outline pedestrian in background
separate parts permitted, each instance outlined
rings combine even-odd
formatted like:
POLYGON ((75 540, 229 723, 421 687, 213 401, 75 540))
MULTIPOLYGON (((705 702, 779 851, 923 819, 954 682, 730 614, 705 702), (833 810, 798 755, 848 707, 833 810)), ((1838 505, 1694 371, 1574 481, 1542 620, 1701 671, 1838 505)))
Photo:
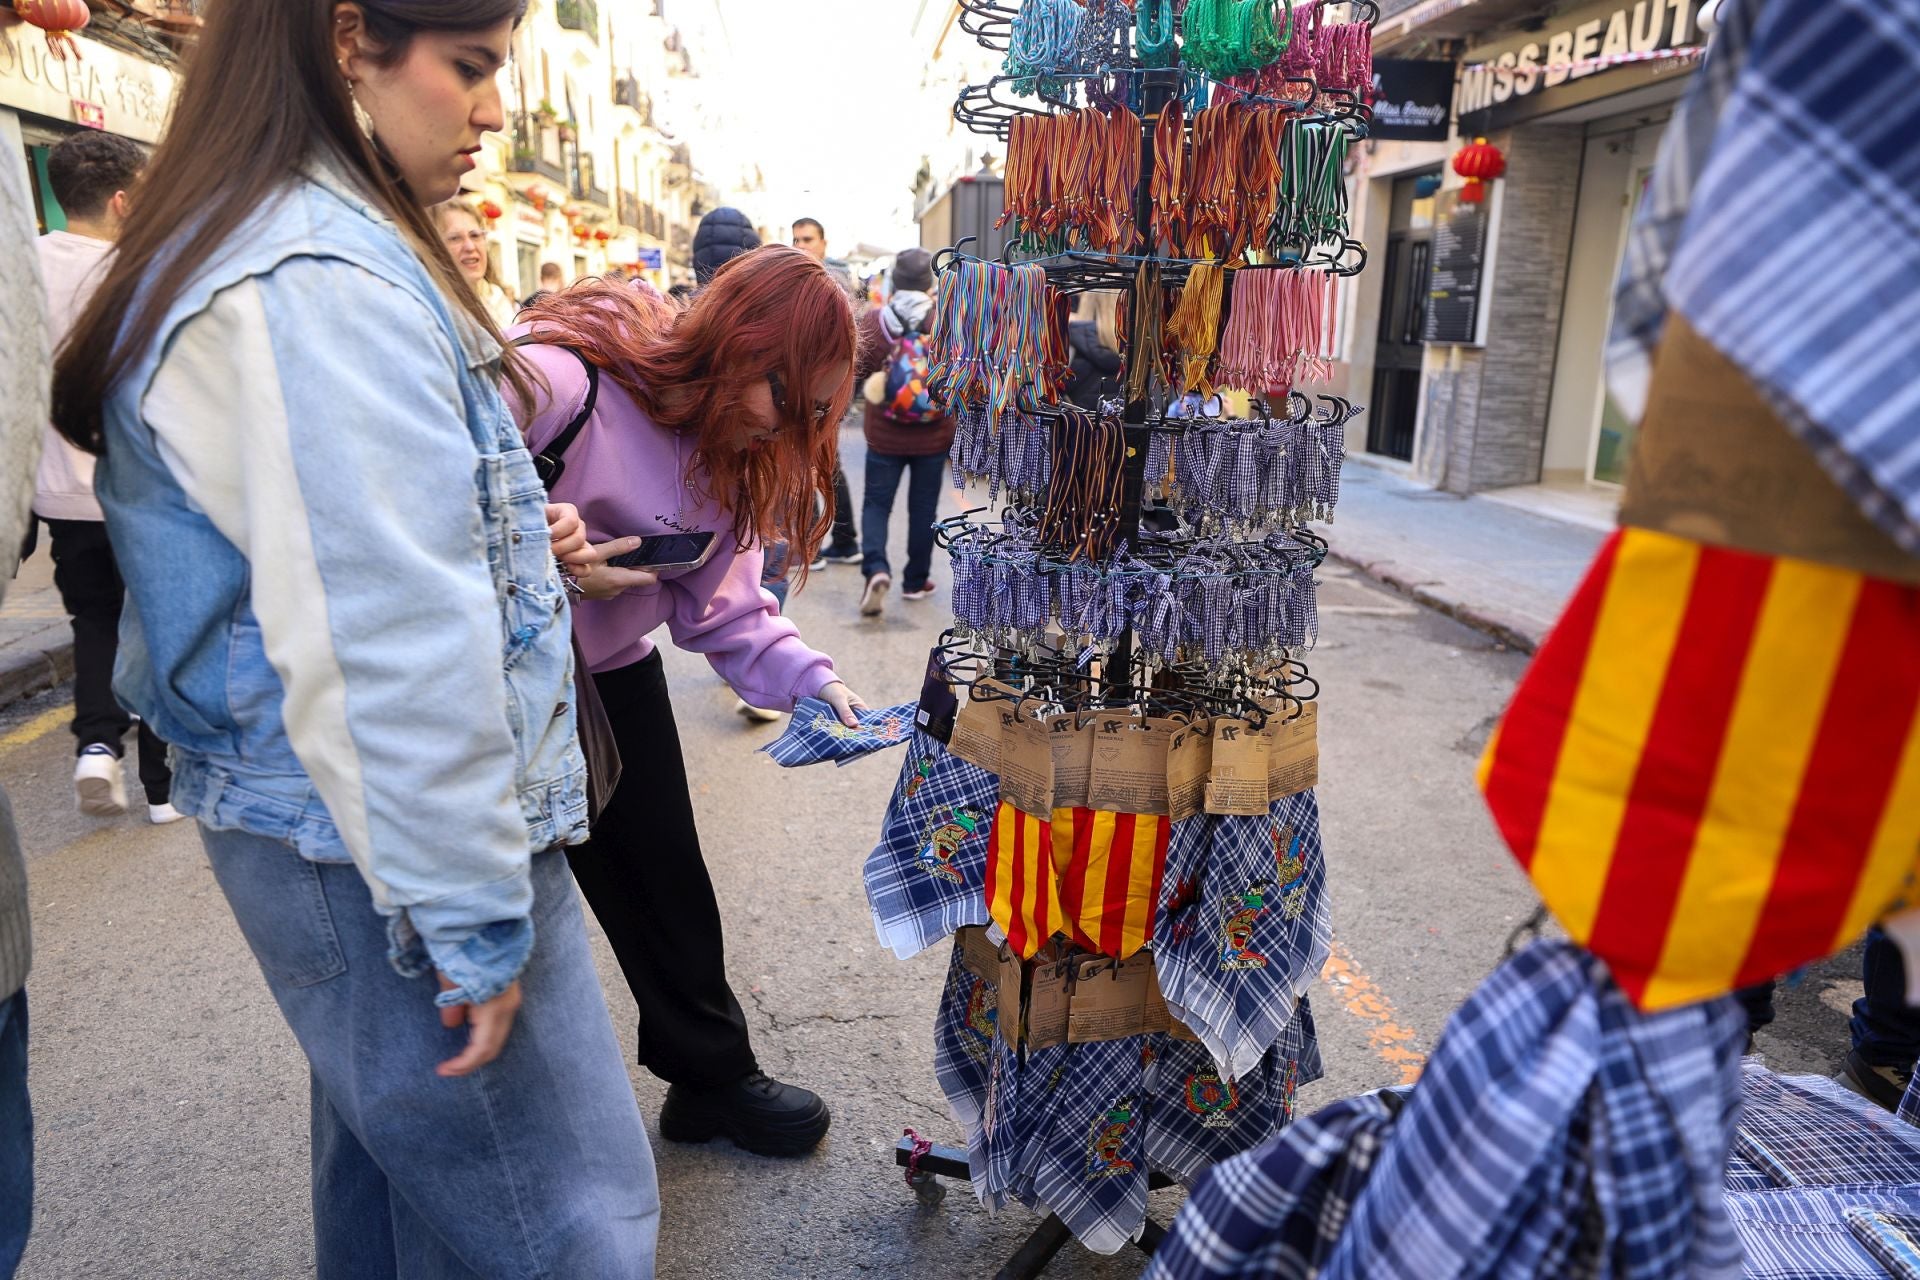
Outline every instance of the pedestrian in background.
MULTIPOLYGON (((10 120, 0 126, 0 270, 0 380, 0 602, 13 576, 24 534, 30 524, 36 465, 48 419, 48 374, 51 362, 51 341, 43 287, 37 269, 31 199, 27 189, 19 130, 10 120)), ((12 1280, 30 1234, 34 1193, 33 1137, 28 1082, 28 1012, 25 985, 32 957, 25 864, 8 798, 0 789, 0 1280, 12 1280)))
POLYGON ((1100 398, 1119 395, 1122 360, 1118 352, 1115 315, 1116 294, 1103 292, 1088 292, 1076 296, 1074 318, 1069 322, 1067 334, 1070 350, 1069 398, 1078 408, 1096 413, 1100 398))
POLYGON ((563 271, 559 264, 550 261, 542 263, 539 269, 539 287, 521 302, 522 307, 530 306, 544 296, 559 291, 565 287, 563 271))
POLYGON ((488 247, 487 234, 477 207, 469 200, 461 198, 444 202, 433 209, 434 221, 453 260, 496 326, 503 328, 511 324, 518 308, 499 281, 488 247))
POLYGON ((956 429, 951 418, 931 408, 924 394, 925 340, 932 324, 934 278, 930 253, 911 247, 897 254, 892 271, 892 294, 885 306, 869 310, 862 319, 861 351, 857 373, 861 379, 886 377, 879 398, 867 397, 863 423, 867 446, 864 492, 862 566, 865 581, 859 608, 866 617, 880 614, 892 582, 888 550, 889 524, 903 475, 907 480, 908 551, 902 587, 902 599, 921 600, 934 594, 931 569, 939 497, 947 477, 947 459, 956 429))
MULTIPOLYGON (((74 733, 78 750, 73 782, 80 811, 93 816, 118 816, 127 810, 122 764, 123 738, 134 723, 111 688, 125 591, 93 486, 93 457, 65 441, 48 423, 35 486, 34 513, 48 525, 55 582, 74 634, 74 733)), ((67 230, 49 232, 36 242, 54 344, 59 344, 97 285, 130 206, 130 193, 147 157, 133 141, 104 131, 81 131, 57 144, 48 156, 46 176, 67 218, 67 230)), ((171 779, 164 744, 143 720, 137 727, 138 770, 152 823, 169 823, 183 816, 169 802, 171 779)))
POLYGON ((199 820, 211 868, 311 1069, 313 1215, 318 1276, 645 1276, 652 1272, 659 1211, 651 1154, 600 989, 563 847, 586 838, 585 768, 575 734, 568 618, 541 485, 496 379, 527 380, 443 244, 426 206, 454 195, 485 135, 505 125, 497 83, 523 0, 224 0, 210 12, 115 257, 55 367, 53 420, 68 440, 100 454, 95 483, 132 600, 116 687, 174 749, 176 806, 199 820))
MULTIPOLYGON (((759 235, 745 214, 731 207, 722 207, 705 214, 696 230, 692 254, 696 278, 703 287, 721 267, 743 253, 760 246, 759 235)), ((769 536, 764 548, 761 585, 772 595, 779 610, 785 610, 790 583, 792 557, 785 536, 769 536)), ((747 700, 736 692, 735 712, 750 723, 770 723, 780 719, 782 713, 747 700)), ((677 285, 683 292, 670 296, 671 303, 682 310, 689 308, 697 290, 677 285)))
MULTIPOLYGON (((853 511, 853 502, 849 483, 843 468, 836 459, 832 482, 834 513, 830 541, 811 568, 818 569, 828 564, 853 564, 861 561, 861 548, 853 511)), ((810 217, 802 217, 791 225, 791 245, 820 263, 851 298, 857 297, 850 272, 845 263, 829 259, 825 232, 821 223, 810 217)))
POLYGON ((852 727, 861 702, 761 589, 763 544, 787 540, 803 565, 828 531, 814 494, 831 469, 840 414, 851 395, 854 327, 845 295, 813 260, 786 247, 767 245, 725 263, 682 314, 652 291, 587 283, 541 303, 523 317, 521 347, 545 388, 527 419, 530 447, 542 451, 586 406, 590 380, 582 359, 597 370, 591 413, 567 450, 553 496, 578 507, 602 557, 632 551, 642 537, 706 532, 712 539, 705 562, 657 574, 599 564, 581 584, 588 598, 574 606, 579 642, 618 745, 623 770, 588 844, 571 852, 575 873, 618 958, 639 1008, 639 1062, 670 1085, 658 1124, 663 1138, 697 1143, 721 1135, 760 1155, 793 1156, 813 1148, 827 1132, 831 1113, 814 1092, 767 1077, 754 1056, 744 1015, 726 977, 723 921, 701 847, 663 662, 649 635, 665 625, 676 646, 705 655, 718 674, 759 706, 788 710, 803 696, 823 699, 852 727))

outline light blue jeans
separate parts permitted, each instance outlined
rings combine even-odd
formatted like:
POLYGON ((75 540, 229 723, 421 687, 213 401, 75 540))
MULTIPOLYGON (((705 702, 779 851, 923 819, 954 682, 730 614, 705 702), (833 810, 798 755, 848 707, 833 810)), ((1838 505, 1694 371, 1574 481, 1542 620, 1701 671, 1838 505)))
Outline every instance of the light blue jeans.
POLYGON ((202 830, 212 869, 311 1068, 312 1195, 319 1280, 434 1280, 476 1277, 652 1277, 660 1207, 651 1152, 590 956, 575 887, 563 853, 547 852, 533 857, 535 945, 520 979, 523 1003, 502 1056, 466 1078, 440 1079, 433 1068, 465 1046, 467 1028, 443 1029, 434 1006, 435 980, 402 978, 387 961, 388 935, 364 881, 351 864, 308 861, 283 842, 246 832, 202 830))
MULTIPOLYGON (((28 1017, 26 993, 23 989, 0 1003, 0 1280, 11 1280, 25 1250, 31 1225, 33 1198, 33 1163, 32 1124, 27 1085, 27 1056, 28 1017)), ((0 813, 4 813, 4 802, 0 800, 0 813)))

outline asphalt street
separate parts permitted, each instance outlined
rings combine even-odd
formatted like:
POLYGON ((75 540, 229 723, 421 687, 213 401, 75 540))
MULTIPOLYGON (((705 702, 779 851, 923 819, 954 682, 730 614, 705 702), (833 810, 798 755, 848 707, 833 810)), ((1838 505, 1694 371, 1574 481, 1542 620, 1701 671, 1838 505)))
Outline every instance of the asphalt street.
MULTIPOLYGON (((28 849, 37 954, 31 981, 31 1081, 38 1128, 39 1188, 24 1278, 294 1277, 311 1274, 306 1161, 307 1089, 304 1065, 210 876, 193 826, 84 819, 72 806, 65 688, 0 714, 0 769, 28 849)), ((885 756, 843 769, 782 770, 754 751, 779 731, 738 718, 731 693, 696 657, 669 652, 669 668, 702 831, 726 922, 729 964, 767 1070, 820 1090, 834 1107, 834 1130, 818 1153, 798 1161, 761 1160, 722 1143, 694 1148, 655 1142, 665 1205, 659 1273, 666 1277, 990 1276, 1037 1223, 1022 1209, 990 1217, 961 1183, 937 1207, 920 1208, 892 1165, 892 1148, 905 1126, 942 1142, 959 1139, 930 1070, 930 1029, 946 961, 943 950, 900 963, 876 943, 859 880, 899 763, 885 756)), ((1471 783, 1475 760, 1525 661, 1484 636, 1331 565, 1322 573, 1321 640, 1308 662, 1322 684, 1322 808, 1336 936, 1334 959, 1312 994, 1329 1075, 1300 1094, 1306 1109, 1415 1075, 1454 1007, 1496 963, 1534 899, 1494 835, 1471 783)), ((803 632, 875 706, 916 696, 928 646, 946 618, 943 601, 891 602, 880 620, 857 617, 858 570, 824 569, 791 604, 803 632)), ((1845 1046, 1845 1005, 1858 991, 1856 953, 1821 964, 1781 997, 1782 1019, 1760 1037, 1760 1049, 1777 1068, 1832 1073, 1845 1046)), ((1103 1260, 1071 1245, 1049 1277, 1137 1276, 1137 1252, 1103 1260)), ((595 933, 597 962, 624 1044, 633 1046, 633 1007, 609 950, 595 933)), ((632 1083, 651 1127, 665 1089, 635 1067, 632 1083)), ((1170 1219, 1181 1193, 1156 1192, 1154 1216, 1170 1219)))

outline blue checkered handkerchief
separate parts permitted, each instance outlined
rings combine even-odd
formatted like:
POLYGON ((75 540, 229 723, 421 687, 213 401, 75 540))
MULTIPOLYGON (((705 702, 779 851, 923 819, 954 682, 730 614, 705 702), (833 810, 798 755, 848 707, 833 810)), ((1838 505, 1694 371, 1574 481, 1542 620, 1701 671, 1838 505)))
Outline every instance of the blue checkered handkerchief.
POLYGON ((1219 816, 1209 819, 1206 859, 1192 904, 1169 916, 1167 931, 1155 943, 1162 992, 1174 1014, 1200 1037, 1224 1069, 1237 1077, 1254 1069, 1293 1018, 1297 1000, 1326 963, 1331 937, 1317 806, 1312 790, 1273 802, 1266 817, 1219 816))
POLYGON ((1776 1075, 1754 1059, 1741 1063, 1743 1103, 1734 1144, 1735 1157, 1765 1173, 1768 1186, 1833 1186, 1876 1183, 1920 1185, 1920 1131, 1825 1077, 1776 1075))
POLYGON ((1405 1095, 1395 1090, 1348 1098, 1301 1119, 1265 1144, 1217 1164, 1201 1178, 1152 1261, 1142 1280, 1313 1280, 1339 1238, 1355 1199, 1361 1193, 1391 1134, 1405 1095))
POLYGON ((1032 1176, 1033 1198, 1062 1219, 1082 1245, 1099 1254, 1114 1254, 1142 1231, 1147 1208, 1148 1174, 1144 1036, 1073 1045, 1067 1070, 1051 1103, 1044 1149, 1032 1176))
POLYGON ((879 939, 903 960, 952 935, 959 927, 989 923, 984 886, 988 836, 999 795, 998 777, 950 754, 940 741, 916 732, 886 812, 881 840, 866 860, 863 879, 879 939))
POLYGON ((861 757, 906 743, 914 734, 916 703, 855 712, 862 727, 850 730, 828 704, 816 698, 800 698, 782 736, 760 749, 783 767, 797 767, 832 761, 843 765, 861 757))
POLYGON ((978 976, 964 966, 962 941, 956 936, 948 975, 935 1023, 934 1072, 956 1118, 971 1145, 982 1124, 991 1069, 994 1031, 997 1021, 997 985, 978 976))
POLYGON ((1920 1280, 1920 1257, 1912 1243, 1920 1226, 1920 1189, 1910 1185, 1882 1184, 1840 1188, 1800 1187, 1727 1195, 1727 1206, 1744 1248, 1743 1280, 1920 1280))
POLYGON ((1257 1068, 1237 1081, 1222 1077, 1210 1053, 1199 1043, 1161 1035, 1153 1038, 1154 1057, 1149 1069, 1148 1158, 1152 1167, 1190 1186, 1207 1167, 1267 1140, 1293 1120, 1295 1090, 1323 1075, 1310 1009, 1302 996, 1296 1016, 1257 1068))
POLYGON ((1745 1017, 1731 998, 1644 1015, 1635 1010, 1596 958, 1569 942, 1537 942, 1505 962, 1455 1012, 1323 1273, 1324 1280, 1408 1275, 1426 1280, 1592 1274, 1627 1280, 1728 1277, 1739 1275, 1740 1247, 1725 1208, 1721 1182, 1740 1100, 1738 1062, 1745 1017))

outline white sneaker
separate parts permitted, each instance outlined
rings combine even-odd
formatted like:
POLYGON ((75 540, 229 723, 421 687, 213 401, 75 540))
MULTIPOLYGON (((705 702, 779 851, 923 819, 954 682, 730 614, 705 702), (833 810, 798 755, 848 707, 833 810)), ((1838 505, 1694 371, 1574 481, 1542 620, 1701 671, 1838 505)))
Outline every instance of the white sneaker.
POLYGON ((862 616, 873 617, 882 613, 885 597, 891 585, 890 575, 884 572, 880 572, 868 577, 860 600, 859 611, 862 616))
POLYGON ((76 761, 74 781, 79 810, 84 814, 99 817, 113 817, 123 815, 128 809, 121 759, 103 742, 86 746, 76 761))
POLYGON ((185 816, 169 803, 156 804, 148 803, 148 814, 150 822, 155 825, 165 825, 182 820, 185 816))
POLYGON ((735 712, 751 722, 770 723, 780 720, 784 713, 753 706, 742 699, 736 698, 735 712))

